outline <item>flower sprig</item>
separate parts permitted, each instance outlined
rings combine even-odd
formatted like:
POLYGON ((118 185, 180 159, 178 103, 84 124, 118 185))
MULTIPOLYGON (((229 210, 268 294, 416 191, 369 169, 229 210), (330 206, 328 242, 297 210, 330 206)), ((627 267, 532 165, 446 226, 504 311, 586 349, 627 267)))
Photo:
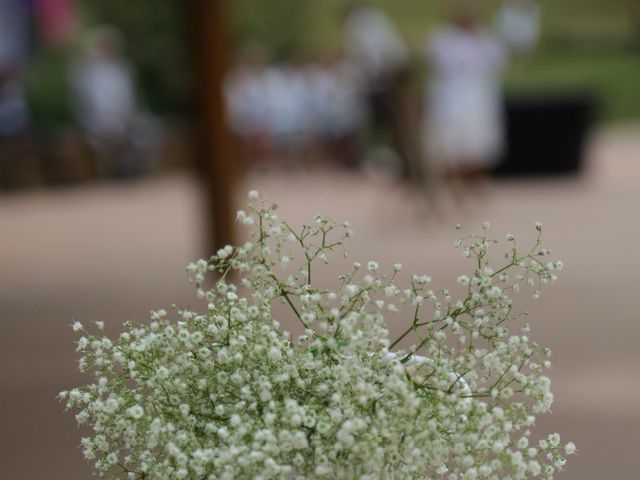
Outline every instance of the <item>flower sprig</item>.
POLYGON ((413 275, 407 288, 397 285, 400 263, 386 270, 374 260, 354 264, 332 287, 319 284, 317 270, 335 255, 346 257, 345 242, 352 234, 350 227, 317 214, 311 224, 296 228, 277 217, 277 205, 250 191, 250 204, 236 218, 253 230, 251 240, 238 247, 226 246, 209 259, 191 263, 187 269, 205 311, 175 307, 176 321, 164 309, 152 313, 149 323, 125 323, 124 332, 112 340, 102 333, 103 324, 97 324, 97 333, 90 333, 76 321, 81 370, 94 372, 94 382, 60 394, 69 408, 77 409, 76 420, 94 431, 81 441, 85 457, 94 462, 97 475, 128 479, 343 478, 442 478, 450 480, 550 478, 564 466, 566 456, 576 452, 572 443, 562 445, 556 433, 534 443, 530 435, 537 414, 548 412, 553 400, 546 371, 550 366, 550 352, 529 338, 530 328, 515 311, 509 295, 529 287, 535 297, 563 266, 560 261, 546 261, 550 253, 541 239, 542 226, 536 225, 537 237, 532 248, 521 252, 510 234, 504 263, 493 268, 489 252, 498 242, 489 236, 490 225, 484 223, 480 236, 466 232, 456 244, 473 263, 472 272, 457 278, 463 293, 457 300, 449 289, 432 289, 429 275, 413 275), (274 302, 286 305, 304 332, 294 340, 273 315, 274 302), (403 332, 389 340, 389 318, 410 312, 403 332))

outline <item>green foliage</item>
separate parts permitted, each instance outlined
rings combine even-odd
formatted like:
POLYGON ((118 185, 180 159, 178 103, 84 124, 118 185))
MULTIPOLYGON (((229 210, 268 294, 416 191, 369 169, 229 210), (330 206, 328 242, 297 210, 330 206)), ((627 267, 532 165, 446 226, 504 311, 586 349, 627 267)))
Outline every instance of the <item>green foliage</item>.
MULTIPOLYGON (((271 0, 267 2, 261 2, 254 0, 237 0, 229 4, 230 24, 233 40, 236 45, 241 45, 246 42, 256 43, 265 47, 274 59, 281 59, 293 54, 299 49, 309 44, 310 34, 316 26, 314 12, 320 4, 317 0, 311 0, 302 2, 298 0, 271 0)), ((325 14, 330 14, 330 8, 323 8, 325 14)))
POLYGON ((602 106, 601 117, 609 121, 631 120, 640 116, 640 98, 637 87, 637 79, 640 74, 640 57, 636 52, 614 48, 604 49, 553 49, 547 48, 534 57, 529 63, 512 68, 507 77, 507 88, 513 94, 535 91, 564 92, 587 91, 597 94, 602 106))
POLYGON ((41 55, 30 64, 27 73, 27 95, 30 107, 32 120, 41 127, 50 127, 61 124, 68 124, 71 120, 71 110, 67 79, 67 68, 69 57, 68 52, 54 52, 46 55, 41 55))

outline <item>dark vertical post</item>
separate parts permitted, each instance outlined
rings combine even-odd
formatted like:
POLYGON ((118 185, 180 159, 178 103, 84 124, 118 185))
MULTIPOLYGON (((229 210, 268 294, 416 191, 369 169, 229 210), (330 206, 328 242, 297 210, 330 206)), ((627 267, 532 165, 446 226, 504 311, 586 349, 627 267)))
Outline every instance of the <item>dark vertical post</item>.
POLYGON ((225 33, 224 0, 191 0, 191 23, 193 30, 196 93, 195 98, 197 144, 196 148, 198 166, 204 181, 206 199, 208 231, 207 247, 211 249, 211 253, 228 244, 233 244, 234 239, 232 205, 232 195, 236 177, 233 159, 233 147, 231 138, 225 122, 223 90, 223 77, 227 63, 228 45, 225 33))

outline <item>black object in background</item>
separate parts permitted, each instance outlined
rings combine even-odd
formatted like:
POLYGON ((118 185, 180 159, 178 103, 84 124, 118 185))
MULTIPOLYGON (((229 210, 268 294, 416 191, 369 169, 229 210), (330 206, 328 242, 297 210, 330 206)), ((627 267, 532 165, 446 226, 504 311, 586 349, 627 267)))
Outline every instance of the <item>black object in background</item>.
POLYGON ((588 94, 574 94, 559 96, 541 95, 508 99, 506 104, 507 136, 505 154, 493 173, 499 176, 575 174, 580 172, 583 162, 585 142, 594 118, 596 103, 594 97, 588 94))

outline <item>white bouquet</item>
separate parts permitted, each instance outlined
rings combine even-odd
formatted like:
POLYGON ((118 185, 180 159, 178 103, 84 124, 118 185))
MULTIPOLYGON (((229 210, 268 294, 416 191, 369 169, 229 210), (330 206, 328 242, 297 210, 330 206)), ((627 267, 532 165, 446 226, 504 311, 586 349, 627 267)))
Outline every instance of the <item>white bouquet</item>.
POLYGON ((534 246, 522 254, 509 234, 505 264, 493 269, 487 252, 497 242, 488 236, 488 223, 480 235, 465 234, 456 244, 473 263, 472 273, 457 279, 465 293, 456 301, 447 289, 432 290, 429 276, 414 274, 407 289, 396 286, 399 263, 384 273, 377 262, 357 263, 329 289, 314 284, 317 264, 328 263, 332 252, 344 253, 344 242, 351 234, 350 227, 316 215, 314 223, 297 229, 276 217, 276 206, 252 191, 248 210, 238 212, 238 220, 253 229, 252 240, 237 248, 226 246, 208 261, 200 260, 187 268, 205 306, 203 313, 175 307, 176 321, 163 310, 152 312, 149 323, 125 323, 125 330, 114 340, 104 335, 99 321, 93 334, 77 321, 72 327, 79 333, 80 370, 95 373, 94 383, 60 393, 68 408, 78 409, 77 422, 91 426, 92 434, 81 441, 85 458, 95 462, 96 474, 113 478, 166 480, 261 479, 446 479, 450 480, 552 478, 575 448, 572 442, 562 445, 557 433, 535 442, 530 437, 536 414, 548 412, 553 399, 545 372, 550 366, 550 352, 529 338, 529 327, 513 309, 510 293, 529 286, 538 297, 541 285, 553 280, 562 263, 545 260, 549 253, 542 241, 539 223, 534 246), (272 315, 273 302, 284 302, 302 325, 305 333, 294 340, 272 315), (396 340, 388 340, 388 317, 410 311, 405 330, 396 340), (215 272, 211 288, 205 286, 208 273, 215 272), (411 339, 416 343, 406 349, 399 348, 411 339))

